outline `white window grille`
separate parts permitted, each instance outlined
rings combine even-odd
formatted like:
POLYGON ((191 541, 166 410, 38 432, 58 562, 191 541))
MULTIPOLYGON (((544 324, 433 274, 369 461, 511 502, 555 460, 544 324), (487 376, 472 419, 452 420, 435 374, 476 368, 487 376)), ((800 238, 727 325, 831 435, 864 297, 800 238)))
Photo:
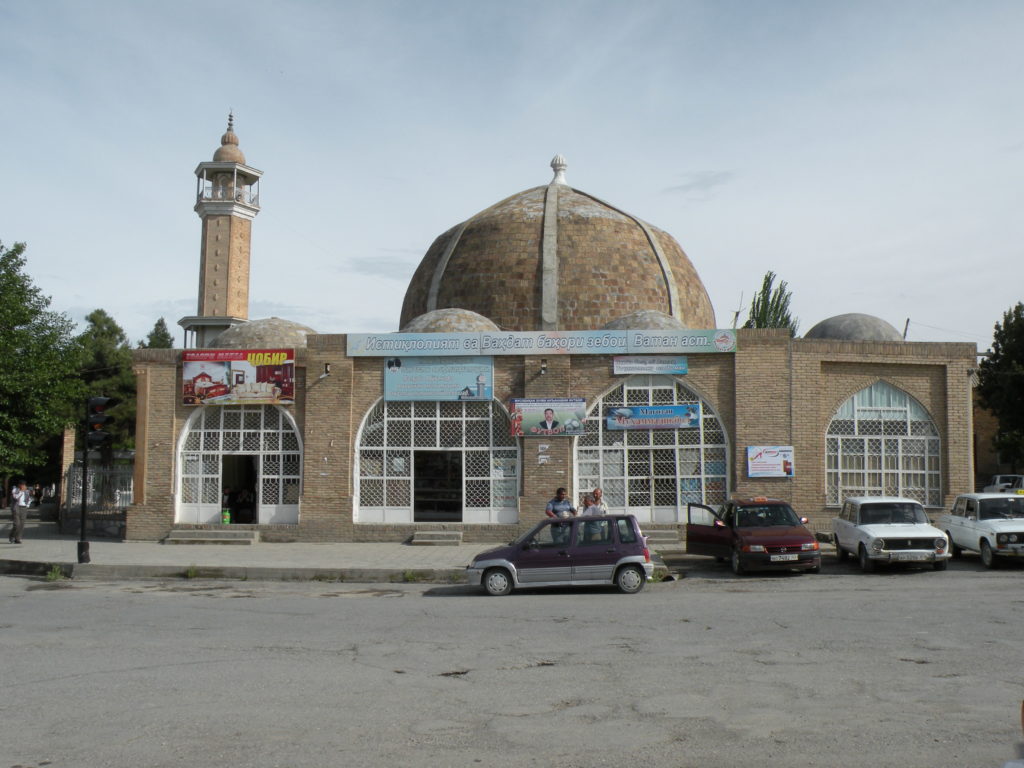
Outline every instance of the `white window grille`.
POLYGON ((832 418, 826 434, 826 505, 839 506, 848 496, 900 496, 914 499, 928 507, 942 507, 941 443, 937 429, 927 410, 910 395, 886 382, 879 381, 855 394, 843 403, 832 418))
POLYGON ((302 455, 301 441, 291 415, 277 406, 265 405, 235 405, 231 406, 206 406, 193 413, 185 429, 179 453, 179 492, 177 521, 184 523, 220 523, 223 483, 222 470, 224 456, 252 456, 256 464, 257 522, 271 524, 297 524, 299 499, 301 492, 302 455))
POLYGON ((463 509, 462 523, 515 523, 517 518, 519 450, 515 438, 511 437, 507 411, 500 402, 430 401, 386 401, 380 400, 368 413, 361 428, 355 473, 358 497, 355 507, 355 522, 412 523, 414 502, 414 455, 417 450, 440 450, 461 452, 463 509))
POLYGON ((667 376, 632 376, 618 387, 597 400, 588 413, 584 435, 578 439, 576 450, 576 469, 577 487, 580 494, 600 486, 610 511, 625 511, 636 515, 641 521, 678 522, 687 503, 722 504, 727 498, 730 452, 724 426, 712 407, 683 384, 667 376), (697 427, 681 429, 629 430, 608 430, 605 416, 612 408, 630 405, 677 405, 697 404, 700 416, 697 427))

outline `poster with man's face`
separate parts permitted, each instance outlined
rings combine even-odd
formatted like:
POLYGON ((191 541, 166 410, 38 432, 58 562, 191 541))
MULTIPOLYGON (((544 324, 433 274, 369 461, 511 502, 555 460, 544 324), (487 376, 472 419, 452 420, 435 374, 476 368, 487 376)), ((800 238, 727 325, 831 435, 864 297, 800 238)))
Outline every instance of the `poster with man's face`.
POLYGON ((585 399, 579 398, 555 398, 553 399, 515 399, 510 402, 509 409, 511 420, 511 435, 517 437, 542 437, 579 436, 584 434, 586 415, 585 399))

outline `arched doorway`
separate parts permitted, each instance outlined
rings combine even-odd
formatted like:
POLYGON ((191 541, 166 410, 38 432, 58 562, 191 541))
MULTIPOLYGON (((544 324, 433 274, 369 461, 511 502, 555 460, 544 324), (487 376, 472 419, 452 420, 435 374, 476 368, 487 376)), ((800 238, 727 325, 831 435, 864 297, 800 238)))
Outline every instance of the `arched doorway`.
POLYGON ((679 522, 686 503, 721 504, 727 499, 730 451, 724 426, 712 407, 683 383, 667 376, 639 375, 630 378, 598 399, 588 412, 585 435, 578 439, 576 447, 576 467, 577 489, 581 492, 600 486, 609 509, 634 514, 642 521, 679 522), (618 431, 607 429, 605 417, 611 408, 628 406, 678 405, 696 404, 700 416, 693 428, 618 431))
POLYGON ((354 516, 356 523, 413 523, 448 522, 509 524, 517 521, 519 451, 515 438, 511 437, 507 412, 500 402, 438 401, 380 401, 367 413, 360 430, 355 471, 357 494, 354 516))
POLYGON ((185 427, 179 449, 179 492, 176 513, 176 523, 220 523, 225 490, 231 491, 234 521, 264 524, 297 524, 301 491, 302 451, 300 436, 290 413, 281 407, 270 405, 203 406, 194 412, 185 427), (240 497, 244 490, 252 497, 246 502, 240 497))

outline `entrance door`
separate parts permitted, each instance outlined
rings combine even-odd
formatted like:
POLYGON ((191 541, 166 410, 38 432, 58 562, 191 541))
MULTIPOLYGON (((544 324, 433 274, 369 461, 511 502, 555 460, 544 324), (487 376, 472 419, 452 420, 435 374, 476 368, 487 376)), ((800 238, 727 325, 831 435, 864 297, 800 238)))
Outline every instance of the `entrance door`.
POLYGON ((462 453, 453 451, 414 451, 414 522, 461 522, 463 506, 463 486, 462 453))
POLYGON ((226 504, 231 509, 231 524, 252 524, 258 522, 258 502, 257 492, 258 488, 257 455, 223 455, 221 473, 226 504))

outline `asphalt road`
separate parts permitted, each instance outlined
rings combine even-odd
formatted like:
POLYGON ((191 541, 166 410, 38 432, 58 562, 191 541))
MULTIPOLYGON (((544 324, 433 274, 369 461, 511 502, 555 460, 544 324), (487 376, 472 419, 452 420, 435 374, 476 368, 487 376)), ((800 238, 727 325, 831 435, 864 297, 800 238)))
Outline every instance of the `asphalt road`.
POLYGON ((463 586, 165 581, 112 583, 0 578, 1 717, 0 767, 327 766, 999 766, 1020 756, 1023 652, 1021 567, 986 572, 974 557, 955 562, 946 573, 912 570, 865 575, 828 557, 822 574, 733 577, 725 568, 703 563, 676 582, 653 584, 634 597, 607 590, 523 592, 492 599, 463 586))

